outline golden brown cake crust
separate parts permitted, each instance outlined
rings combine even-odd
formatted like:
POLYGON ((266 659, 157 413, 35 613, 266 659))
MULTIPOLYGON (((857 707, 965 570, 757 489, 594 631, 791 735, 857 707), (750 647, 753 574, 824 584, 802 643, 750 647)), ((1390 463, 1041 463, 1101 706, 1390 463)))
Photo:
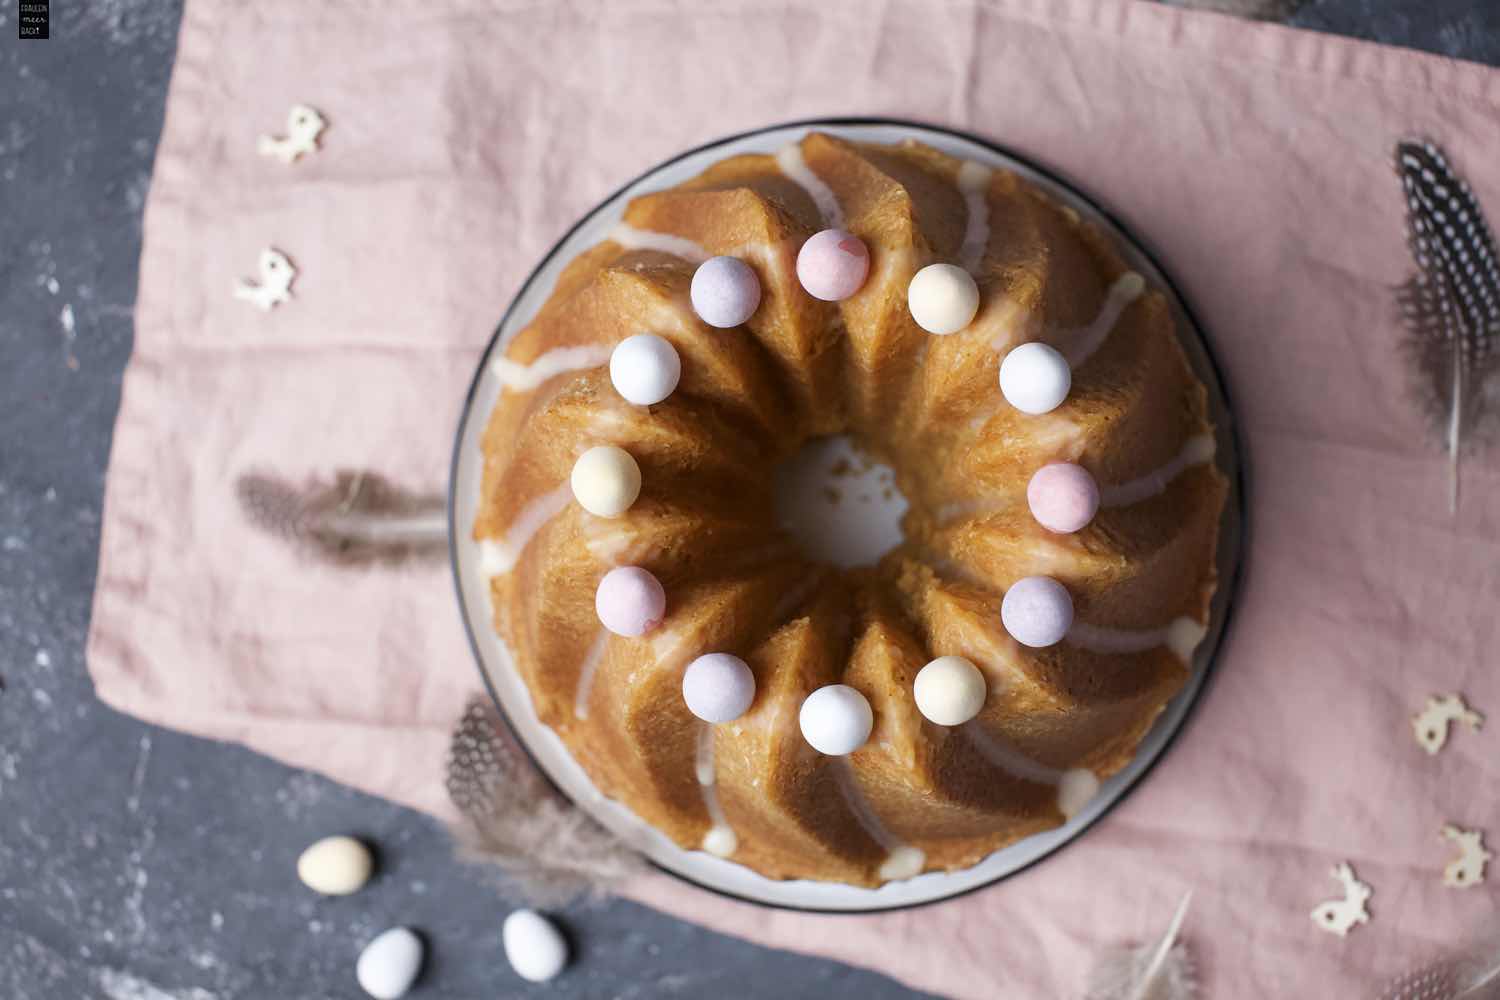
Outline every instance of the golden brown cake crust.
POLYGON ((871 273, 863 289, 839 304, 816 300, 799 286, 794 263, 803 240, 826 225, 815 197, 772 155, 733 156, 679 187, 635 198, 624 215, 631 232, 686 239, 707 255, 736 255, 755 268, 764 295, 745 327, 715 330, 695 316, 687 291, 698 260, 637 239, 606 240, 574 260, 535 319, 506 346, 506 363, 546 375, 503 391, 483 437, 484 477, 474 537, 505 554, 491 568, 495 623, 529 689, 540 718, 557 732, 596 785, 687 849, 712 846, 764 875, 874 885, 921 871, 963 868, 1018 839, 1057 826, 1096 782, 1120 769, 1189 672, 1186 658, 1207 624, 1226 479, 1203 455, 1139 498, 1125 489, 1212 440, 1205 390, 1185 360, 1165 297, 1151 288, 1124 306, 1097 349, 1074 365, 1072 393, 1053 413, 1030 417, 1007 405, 996 387, 1000 360, 1014 345, 1038 339, 1068 351, 1102 312, 1126 268, 1106 238, 1022 179, 999 168, 986 174, 924 145, 867 146, 812 132, 796 146, 801 162, 836 197, 844 227, 870 247, 871 273), (816 435, 847 433, 892 467, 910 504, 903 543, 868 570, 814 565, 776 525, 772 470, 816 435), (966 330, 936 338, 915 325, 905 291, 915 271, 964 252, 971 189, 983 200, 989 224, 973 267, 982 305, 966 330), (1017 579, 1042 572, 1064 583, 1090 632, 1041 650, 1018 645, 1001 626, 1000 598, 1017 579), (1086 529, 1052 535, 1031 518, 1024 493, 1031 473, 1052 460, 1080 463, 1103 487, 1107 503, 1086 529), (810 691, 836 682, 856 687, 874 708, 874 729, 866 745, 844 758, 823 757, 802 738, 796 716, 810 691), (710 727, 687 711, 680 686, 686 663, 711 650, 742 656, 756 677, 755 702, 739 720, 710 727), (914 705, 912 679, 929 659, 950 653, 970 658, 984 673, 990 694, 977 719, 952 729, 927 722, 914 705), (607 442, 628 450, 642 468, 641 498, 619 518, 586 513, 566 492, 571 465, 586 448, 607 442), (682 359, 681 384, 664 403, 629 405, 610 386, 609 349, 643 330, 668 339, 682 359), (593 599, 603 573, 629 563, 656 574, 669 598, 662 626, 638 639, 602 630, 593 599), (1156 636, 1125 649, 1113 635, 1156 636))

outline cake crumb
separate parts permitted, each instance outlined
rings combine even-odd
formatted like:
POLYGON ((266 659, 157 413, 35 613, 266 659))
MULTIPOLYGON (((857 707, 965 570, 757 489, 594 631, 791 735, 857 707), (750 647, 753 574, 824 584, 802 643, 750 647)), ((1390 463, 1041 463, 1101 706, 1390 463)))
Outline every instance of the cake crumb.
POLYGON ((842 499, 841 491, 834 487, 830 486, 825 486, 822 491, 823 495, 828 502, 833 505, 837 505, 841 503, 842 499))
POLYGON ((850 475, 853 471, 853 467, 847 458, 841 457, 830 467, 829 473, 836 477, 844 477, 850 475))

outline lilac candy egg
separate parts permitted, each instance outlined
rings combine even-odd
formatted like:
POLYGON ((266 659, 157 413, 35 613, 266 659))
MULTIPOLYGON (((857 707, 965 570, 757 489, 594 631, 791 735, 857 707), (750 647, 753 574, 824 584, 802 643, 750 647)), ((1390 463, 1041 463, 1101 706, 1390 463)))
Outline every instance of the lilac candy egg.
POLYGON ((740 259, 727 256, 717 256, 706 261, 695 271, 690 288, 690 298, 695 311, 703 321, 714 327, 727 328, 741 325, 753 315, 760 302, 761 290, 759 281, 754 271, 740 259))
POLYGON ((868 249, 862 240, 843 230, 828 229, 815 234, 804 243, 797 257, 797 275, 804 289, 815 298, 826 301, 840 301, 853 295, 863 286, 868 275, 870 263, 868 249))
POLYGON ((1031 648, 1041 648, 1054 645, 1065 637, 1073 621, 1073 604, 1066 587, 1050 577, 1034 576, 1021 579, 1008 589, 1003 598, 1001 612, 1002 621, 1008 633, 1018 642, 1031 648))
POLYGON ((1058 533, 1073 533, 1088 525, 1099 509, 1100 497, 1098 486, 1089 472, 1077 464, 1060 462, 1045 465, 1035 473, 1028 484, 1027 497, 1030 509, 1037 522, 1050 531, 1058 533))
POLYGON ((640 567, 626 566, 613 569, 603 577, 596 592, 596 612, 603 626, 614 634, 630 637, 642 636, 659 625, 665 614, 666 600, 663 587, 654 575, 640 567))
POLYGON ((699 657, 690 664, 684 674, 682 685, 684 699, 690 711, 698 718, 710 723, 723 723, 733 721, 745 713, 753 702, 756 688, 754 675, 743 659, 727 653, 711 653, 699 657))

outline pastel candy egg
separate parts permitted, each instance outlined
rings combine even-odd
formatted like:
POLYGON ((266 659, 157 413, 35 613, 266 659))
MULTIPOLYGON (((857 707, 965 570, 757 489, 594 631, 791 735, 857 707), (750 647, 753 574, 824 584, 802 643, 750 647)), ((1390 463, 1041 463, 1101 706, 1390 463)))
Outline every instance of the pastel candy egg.
POLYGON ((936 725, 957 726, 975 717, 983 707, 987 694, 987 686, 983 675, 971 661, 963 657, 949 655, 932 660, 919 671, 914 683, 914 699, 921 714, 936 725))
POLYGON ((1073 606, 1071 597, 1064 586, 1050 577, 1034 576, 1020 579, 1007 590, 1002 601, 1001 614, 1004 627, 1015 640, 1029 647, 1040 648, 1051 646, 1062 640, 1068 632, 1073 620, 1073 606))
POLYGON ((850 297, 862 287, 868 275, 870 262, 868 249, 862 240, 843 230, 828 229, 815 234, 804 243, 797 257, 797 275, 804 289, 815 298, 826 301, 839 301, 850 297))
POLYGON ((1089 472, 1076 463, 1050 463, 1037 470, 1029 482, 1027 490, 1028 505, 1036 521, 1050 531, 1058 533, 1073 533, 1088 525, 1097 512, 1100 502, 1100 493, 1096 482, 1089 472))
POLYGON ((377 1000, 396 1000, 408 992, 420 970, 424 949, 421 939, 408 928, 396 927, 385 931, 364 947, 356 962, 356 979, 365 993, 377 1000))
POLYGON ((690 288, 690 298, 695 311, 703 321, 714 327, 727 328, 741 325, 753 315, 760 302, 761 290, 759 281, 754 271, 742 259, 726 256, 717 256, 706 261, 695 271, 690 288))
POLYGON ((698 718, 710 723, 724 723, 738 718, 748 710, 754 698, 756 687, 754 675, 743 659, 727 653, 711 653, 699 657, 690 664, 684 674, 682 684, 684 699, 690 711, 698 718))
POLYGON ((521 909, 509 914, 502 925, 502 942, 507 959, 518 975, 531 982, 546 982, 556 977, 566 965, 568 952, 566 940, 553 923, 533 910, 521 909))
POLYGON ((308 888, 325 895, 346 895, 356 892, 368 882, 373 869, 373 856, 365 844, 350 836, 329 836, 316 842, 303 851, 297 862, 297 876, 308 888))
POLYGON ((641 472, 634 458, 623 449, 610 445, 601 445, 589 449, 578 458, 571 472, 570 485, 575 498, 586 511, 599 517, 615 517, 629 509, 638 497, 641 486, 641 472))
POLYGON ((999 382, 1002 393, 1008 402, 1017 409, 1029 414, 1038 415, 1049 412, 1059 406, 1067 397, 1071 387, 1071 370, 1065 358, 1054 347, 1038 342, 1030 342, 1016 347, 1007 354, 1000 367, 999 382))
POLYGON ((846 755, 863 746, 868 739, 873 726, 873 713, 868 701, 859 691, 846 685, 837 684, 818 688, 804 700, 799 713, 799 723, 804 738, 818 752, 831 756, 846 755))
POLYGON ((654 575, 641 567, 627 566, 614 568, 604 576, 596 590, 596 613, 601 623, 610 631, 620 636, 635 637, 644 635, 660 624, 665 614, 666 600, 663 587, 654 575))
POLYGON ((914 320, 926 331, 938 335, 952 334, 968 326, 976 314, 979 306, 979 291, 973 278, 966 270, 950 264, 938 263, 922 268, 912 279, 908 288, 908 306, 914 320))
POLYGON ((612 383, 621 396, 633 404, 647 406, 662 402, 676 389, 681 375, 681 361, 676 349, 665 339, 654 334, 644 333, 631 336, 620 342, 611 354, 610 375, 612 383))

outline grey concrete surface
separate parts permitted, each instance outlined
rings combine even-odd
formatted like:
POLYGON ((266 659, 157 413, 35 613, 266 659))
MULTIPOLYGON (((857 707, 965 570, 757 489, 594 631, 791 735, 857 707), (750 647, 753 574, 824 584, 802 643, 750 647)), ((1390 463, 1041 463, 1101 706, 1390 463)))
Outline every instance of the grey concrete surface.
MULTIPOLYGON (((546 995, 571 998, 740 997, 878 998, 910 995, 887 979, 839 965, 766 950, 698 929, 626 902, 568 909, 561 915, 575 942, 576 964, 548 989, 524 986, 504 963, 497 929, 511 902, 454 862, 444 832, 425 818, 227 746, 167 732, 118 715, 95 701, 82 658, 97 553, 102 487, 123 367, 130 351, 141 216, 175 43, 179 4, 173 0, 53 0, 52 40, 18 42, 14 2, 0 3, 0 1000, 204 1000, 358 997, 351 970, 360 946, 382 928, 401 922, 421 929, 432 947, 418 997, 440 998, 546 995), (315 900, 294 881, 292 861, 310 840, 334 830, 359 832, 381 847, 380 876, 350 900, 315 900)), ((1290 22, 1500 64, 1500 6, 1492 0, 1320 0, 1303 4, 1290 22)))

